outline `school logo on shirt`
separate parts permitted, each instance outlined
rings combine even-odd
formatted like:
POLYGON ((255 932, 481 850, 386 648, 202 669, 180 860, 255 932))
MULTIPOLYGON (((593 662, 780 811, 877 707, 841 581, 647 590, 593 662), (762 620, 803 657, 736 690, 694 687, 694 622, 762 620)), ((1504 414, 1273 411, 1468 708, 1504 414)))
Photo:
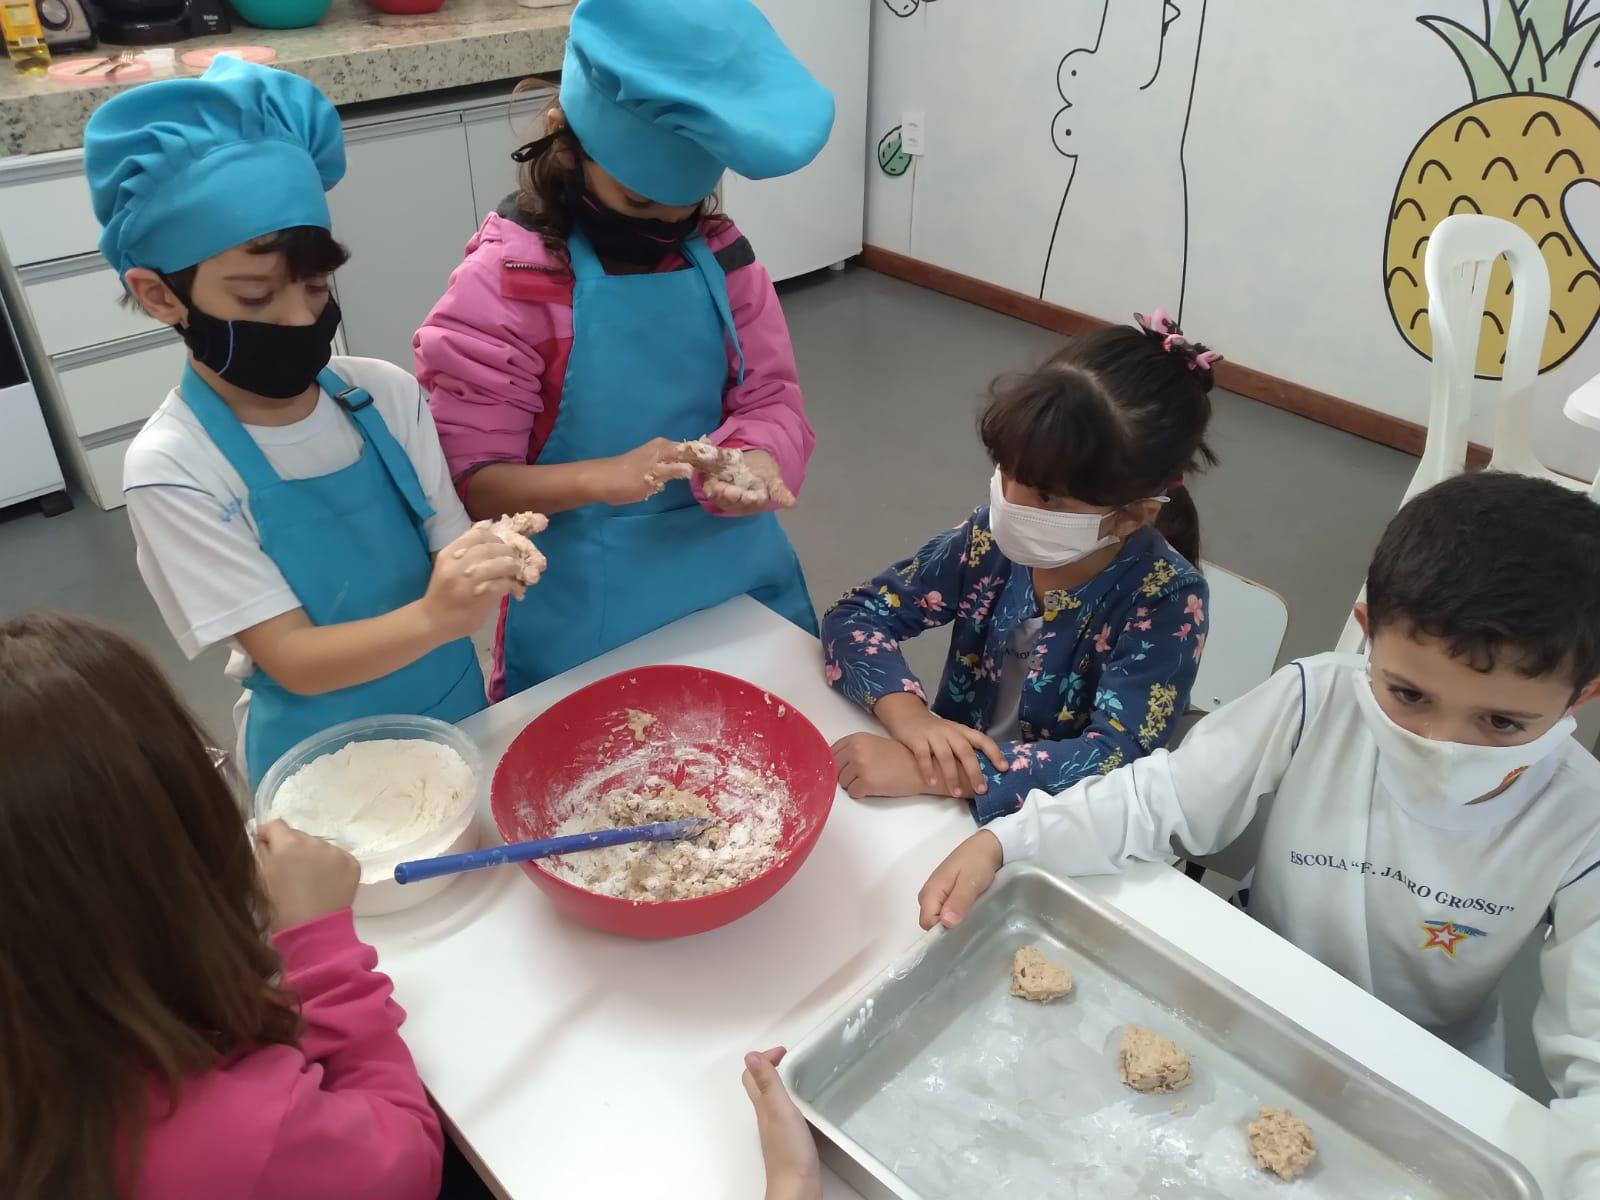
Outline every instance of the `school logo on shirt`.
POLYGON ((1439 949, 1452 959, 1456 956, 1456 951, 1459 944, 1470 939, 1487 936, 1483 930, 1447 920, 1437 919, 1422 922, 1422 927, 1427 936, 1420 948, 1424 951, 1430 949, 1439 949))

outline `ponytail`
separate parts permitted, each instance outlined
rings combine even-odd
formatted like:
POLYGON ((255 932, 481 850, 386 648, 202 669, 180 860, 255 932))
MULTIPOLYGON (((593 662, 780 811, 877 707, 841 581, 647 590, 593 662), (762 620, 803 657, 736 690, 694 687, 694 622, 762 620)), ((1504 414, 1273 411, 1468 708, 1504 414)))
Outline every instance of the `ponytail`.
POLYGON ((1183 558, 1198 568, 1201 560, 1201 541, 1199 515, 1188 487, 1180 485, 1173 488, 1154 523, 1154 527, 1183 558))

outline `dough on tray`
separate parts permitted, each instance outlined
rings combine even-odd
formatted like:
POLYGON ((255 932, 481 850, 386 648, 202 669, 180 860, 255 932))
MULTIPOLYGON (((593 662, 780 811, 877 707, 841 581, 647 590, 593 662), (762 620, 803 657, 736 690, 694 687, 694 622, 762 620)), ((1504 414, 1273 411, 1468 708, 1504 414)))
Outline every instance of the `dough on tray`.
POLYGON ((1275 1174, 1285 1181, 1292 1181, 1304 1174, 1317 1153, 1311 1129, 1304 1121, 1283 1108, 1262 1108, 1248 1127, 1248 1145, 1250 1153, 1260 1167, 1275 1174))
POLYGON ((493 522, 486 523, 490 532, 514 551, 519 567, 519 581, 525 585, 536 584, 547 566, 547 560, 530 539, 530 535, 542 532, 548 527, 549 519, 540 513, 523 512, 504 516, 493 522))
POLYGON ((1047 956, 1035 945, 1018 949, 1013 957, 1011 995, 1029 1001, 1046 1002, 1066 994, 1073 986, 1072 976, 1067 969, 1047 956))
POLYGON ((1188 1054, 1172 1041, 1146 1028, 1130 1025, 1125 1029, 1119 1056, 1118 1072, 1120 1080, 1135 1090, 1148 1093, 1167 1093, 1189 1085, 1191 1081, 1191 1066, 1188 1054))

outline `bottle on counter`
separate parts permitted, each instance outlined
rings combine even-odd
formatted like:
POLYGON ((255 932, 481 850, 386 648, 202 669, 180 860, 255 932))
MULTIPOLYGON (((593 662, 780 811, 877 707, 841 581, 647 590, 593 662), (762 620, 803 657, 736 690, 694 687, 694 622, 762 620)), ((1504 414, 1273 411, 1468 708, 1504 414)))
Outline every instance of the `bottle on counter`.
POLYGON ((49 66, 50 56, 34 0, 0 0, 0 30, 3 34, 7 52, 16 69, 23 75, 42 75, 49 66))

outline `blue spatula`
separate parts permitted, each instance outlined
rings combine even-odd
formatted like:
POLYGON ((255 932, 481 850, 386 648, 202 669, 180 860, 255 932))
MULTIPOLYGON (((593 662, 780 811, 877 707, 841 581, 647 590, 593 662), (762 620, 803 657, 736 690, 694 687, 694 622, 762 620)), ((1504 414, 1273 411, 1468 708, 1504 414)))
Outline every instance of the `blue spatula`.
POLYGON ((696 835, 715 823, 713 818, 697 817, 686 819, 513 843, 480 850, 400 863, 394 869, 394 881, 403 884, 509 863, 526 861, 636 842, 661 842, 678 840, 696 835))

